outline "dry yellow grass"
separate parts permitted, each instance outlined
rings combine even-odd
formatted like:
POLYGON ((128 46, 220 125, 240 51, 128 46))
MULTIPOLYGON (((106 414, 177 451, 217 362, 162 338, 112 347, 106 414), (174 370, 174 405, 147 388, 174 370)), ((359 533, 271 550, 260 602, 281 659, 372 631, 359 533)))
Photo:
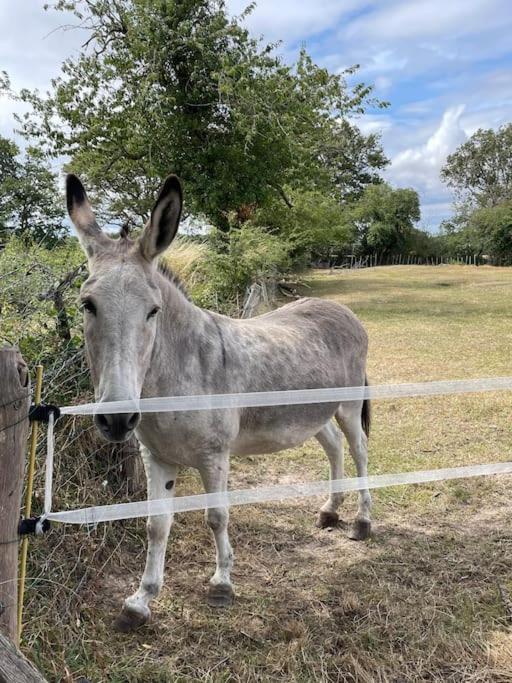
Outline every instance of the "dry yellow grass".
POLYGON ((208 251, 206 246, 200 243, 177 237, 163 256, 163 260, 178 277, 191 288, 194 286, 197 272, 201 265, 207 257, 208 251))
MULTIPOLYGON (((231 533, 236 555, 234 575, 238 597, 232 609, 220 612, 205 605, 206 584, 213 570, 213 547, 200 513, 178 516, 169 548, 166 585, 154 609, 154 622, 132 636, 112 634, 110 621, 124 596, 135 587, 144 563, 143 523, 130 521, 121 547, 112 547, 115 529, 88 536, 80 529, 80 563, 93 559, 97 568, 85 587, 80 585, 80 602, 70 614, 44 614, 46 629, 43 634, 35 600, 27 633, 30 653, 56 681, 66 665, 76 678, 81 674, 96 683, 299 681, 376 683, 512 681, 512 637, 507 596, 512 590, 512 548, 510 479, 502 477, 378 490, 374 495, 374 537, 361 545, 347 540, 343 525, 329 532, 313 527, 318 500, 311 499, 232 509, 231 533), (51 630, 52 619, 60 626, 51 630)), ((332 298, 350 306, 361 317, 370 335, 369 377, 372 383, 509 375, 512 346, 512 269, 457 267, 398 267, 311 274, 308 293, 332 298)), ((374 402, 369 472, 373 473, 510 459, 512 440, 510 428, 511 396, 507 393, 374 402)), ((234 461, 231 484, 242 486, 326 477, 328 463, 317 445, 309 443, 293 452, 234 461)), ((200 489, 195 474, 186 472, 178 493, 200 489)), ((342 517, 349 522, 355 512, 355 495, 346 500, 342 517)), ((50 557, 47 576, 53 576, 50 557)))

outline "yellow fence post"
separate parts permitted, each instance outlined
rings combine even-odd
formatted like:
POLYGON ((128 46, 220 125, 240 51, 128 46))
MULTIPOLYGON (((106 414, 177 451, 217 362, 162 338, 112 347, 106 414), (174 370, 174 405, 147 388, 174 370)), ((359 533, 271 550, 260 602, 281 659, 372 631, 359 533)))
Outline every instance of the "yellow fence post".
MULTIPOLYGON (((29 518, 31 514, 33 487, 38 431, 38 422, 33 420, 31 429, 30 448, 24 511, 24 517, 29 518)), ((20 562, 18 601, 18 646, 21 639, 23 610, 24 594, 28 546, 28 536, 22 538, 20 562)), ((34 401, 35 405, 39 405, 41 401, 43 370, 43 366, 39 364, 36 368, 36 376, 34 401)))

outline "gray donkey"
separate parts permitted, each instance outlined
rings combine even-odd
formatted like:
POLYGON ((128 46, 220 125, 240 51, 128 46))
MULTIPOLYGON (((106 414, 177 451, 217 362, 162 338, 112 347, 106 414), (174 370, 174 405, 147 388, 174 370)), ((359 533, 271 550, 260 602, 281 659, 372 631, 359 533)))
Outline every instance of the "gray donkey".
MULTIPOLYGON (((67 206, 88 259, 90 275, 81 290, 87 354, 97 401, 104 402, 157 396, 232 393, 329 387, 362 386, 366 381, 367 334, 351 310, 334 302, 304 298, 252 319, 234 319, 194 306, 170 271, 158 266, 158 256, 168 248, 178 229, 182 204, 182 190, 178 178, 172 174, 165 180, 141 237, 133 241, 125 234, 114 240, 100 230, 81 182, 74 174, 67 177, 67 206)), ((173 497, 179 466, 197 467, 207 493, 227 490, 230 455, 262 454, 295 447, 314 435, 325 451, 330 463, 331 479, 343 478, 342 438, 333 416, 347 438, 359 477, 367 477, 367 441, 371 411, 367 400, 338 403, 152 414, 96 414, 95 423, 102 435, 111 442, 121 442, 136 433, 146 471, 149 500, 173 497)), ((145 623, 150 617, 149 602, 158 595, 163 583, 166 546, 173 515, 151 516, 147 522, 148 545, 145 569, 137 592, 126 599, 115 626, 127 632, 145 623)), ((235 596, 230 578, 233 554, 228 535, 228 508, 207 509, 206 520, 214 535, 216 550, 216 570, 210 581, 208 600, 212 606, 228 606, 235 596)), ((371 498, 368 490, 360 490, 357 516, 349 537, 359 540, 369 536, 371 498)), ((337 510, 344 496, 333 492, 320 510, 317 525, 324 527, 337 524, 337 510)))

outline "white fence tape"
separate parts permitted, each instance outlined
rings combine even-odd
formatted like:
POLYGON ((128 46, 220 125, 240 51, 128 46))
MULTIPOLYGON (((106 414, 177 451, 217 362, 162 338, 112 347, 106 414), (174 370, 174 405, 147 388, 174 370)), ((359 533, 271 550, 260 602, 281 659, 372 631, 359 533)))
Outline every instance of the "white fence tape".
MULTIPOLYGON (((249 504, 339 492, 378 488, 397 485, 421 483, 486 475, 512 473, 512 462, 508 462, 370 476, 366 478, 351 478, 329 481, 320 481, 188 496, 160 500, 142 501, 56 512, 51 512, 54 438, 52 418, 49 424, 47 463, 45 486, 44 516, 51 520, 66 523, 87 524, 217 507, 249 504)), ((231 394, 159 397, 134 400, 85 404, 60 408, 62 415, 85 415, 139 412, 166 412, 294 405, 304 405, 314 403, 332 403, 364 399, 385 399, 512 390, 512 376, 466 380, 434 381, 430 382, 296 390, 231 394)))
POLYGON ((357 478, 350 478, 327 481, 320 481, 227 491, 228 492, 182 496, 175 498, 132 502, 49 513, 46 518, 59 522, 79 524, 95 524, 102 522, 166 514, 173 512, 183 512, 228 506, 243 505, 327 494, 331 491, 336 492, 354 491, 366 488, 372 489, 407 484, 414 484, 495 474, 512 474, 512 462, 498 463, 380 475, 357 478))
POLYGON ((83 415, 129 413, 137 411, 142 413, 188 411, 237 408, 294 405, 317 403, 334 403, 343 401, 360 400, 364 398, 379 399, 400 398, 508 390, 512 389, 512 377, 499 377, 463 380, 434 381, 430 382, 312 389, 243 393, 159 397, 69 406, 61 408, 61 415, 83 415))
POLYGON ((44 507, 42 512, 46 517, 51 510, 53 476, 54 454, 54 448, 55 444, 54 433, 54 413, 50 412, 48 421, 47 442, 46 468, 45 475, 44 507))

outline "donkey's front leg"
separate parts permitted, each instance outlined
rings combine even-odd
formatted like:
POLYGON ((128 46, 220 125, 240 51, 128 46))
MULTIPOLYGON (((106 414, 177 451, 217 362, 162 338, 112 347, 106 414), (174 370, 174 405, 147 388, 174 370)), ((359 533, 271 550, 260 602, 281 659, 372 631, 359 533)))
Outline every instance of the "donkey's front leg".
MULTIPOLYGON (((137 628, 147 622, 150 617, 149 603, 160 593, 163 582, 166 549, 168 537, 173 518, 172 514, 147 517, 147 528, 148 543, 145 569, 138 590, 125 600, 122 610, 115 622, 115 626, 119 631, 128 632, 137 628)), ((146 472, 148 495, 148 500, 160 499, 173 497, 176 487, 177 465, 169 464, 155 458, 145 447, 141 445, 141 454, 146 472)))
MULTIPOLYGON (((229 512, 226 506, 206 509, 206 520, 213 533, 216 547, 216 572, 210 580, 208 596, 208 603, 214 607, 225 607, 230 605, 234 598, 234 593, 230 578, 230 574, 233 563, 233 552, 229 541, 228 530, 229 512)), ((229 454, 221 454, 210 458, 201 466, 200 473, 206 492, 210 493, 223 492, 227 490, 227 485, 229 465, 229 454)))

